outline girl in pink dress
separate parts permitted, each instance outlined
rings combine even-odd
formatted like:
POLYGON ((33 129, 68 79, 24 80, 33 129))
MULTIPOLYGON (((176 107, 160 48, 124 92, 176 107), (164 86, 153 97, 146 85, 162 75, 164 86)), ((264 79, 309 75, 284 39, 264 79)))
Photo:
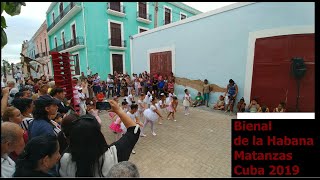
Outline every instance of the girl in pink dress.
POLYGON ((115 140, 116 141, 121 138, 122 133, 121 124, 120 126, 121 121, 120 117, 115 113, 113 112, 109 112, 109 117, 111 118, 112 122, 109 127, 116 135, 115 140))
POLYGON ((175 118, 174 114, 175 114, 177 106, 178 106, 178 100, 176 96, 173 96, 173 100, 172 98, 171 102, 169 102, 169 107, 168 105, 167 109, 169 112, 168 116, 167 117, 168 120, 170 120, 170 115, 172 115, 173 120, 176 121, 175 118))

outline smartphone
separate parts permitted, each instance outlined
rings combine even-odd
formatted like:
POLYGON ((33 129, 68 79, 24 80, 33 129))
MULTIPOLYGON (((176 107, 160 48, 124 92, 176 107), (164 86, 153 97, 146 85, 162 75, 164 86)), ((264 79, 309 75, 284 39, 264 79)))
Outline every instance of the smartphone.
POLYGON ((110 110, 111 108, 111 106, 109 102, 104 102, 106 101, 102 102, 96 102, 96 109, 103 110, 110 110))

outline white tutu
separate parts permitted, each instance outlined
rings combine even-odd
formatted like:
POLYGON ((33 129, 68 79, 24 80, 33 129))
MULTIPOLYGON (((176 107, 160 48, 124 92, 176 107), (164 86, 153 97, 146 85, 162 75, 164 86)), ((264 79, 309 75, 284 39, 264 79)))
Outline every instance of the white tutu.
POLYGON ((156 114, 153 110, 149 109, 146 109, 143 113, 146 118, 152 121, 156 121, 159 117, 157 113, 156 114))
POLYGON ((190 102, 188 100, 184 99, 183 102, 183 106, 185 106, 189 107, 190 106, 190 102))

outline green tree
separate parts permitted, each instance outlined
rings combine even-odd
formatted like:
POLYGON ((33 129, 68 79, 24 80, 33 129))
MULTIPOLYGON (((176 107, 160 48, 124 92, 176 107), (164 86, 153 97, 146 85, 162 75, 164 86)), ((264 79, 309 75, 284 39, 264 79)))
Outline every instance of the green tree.
POLYGON ((4 30, 7 27, 5 18, 2 15, 2 14, 4 11, 8 14, 12 16, 14 16, 20 14, 21 10, 21 5, 26 6, 25 2, 1 2, 1 50, 7 43, 7 36, 4 30))

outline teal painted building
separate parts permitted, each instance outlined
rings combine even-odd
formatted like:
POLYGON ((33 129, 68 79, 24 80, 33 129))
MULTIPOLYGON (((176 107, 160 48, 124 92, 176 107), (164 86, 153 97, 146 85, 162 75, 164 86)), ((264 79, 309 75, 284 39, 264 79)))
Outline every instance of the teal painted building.
POLYGON ((74 55, 77 76, 82 72, 86 73, 88 66, 93 73, 99 73, 101 78, 106 79, 107 74, 116 71, 131 73, 131 64, 130 55, 131 51, 130 38, 134 35, 163 25, 182 20, 200 13, 201 12, 182 3, 178 2, 52 2, 47 11, 46 19, 48 26, 47 31, 48 31, 50 51, 68 52, 74 55))

